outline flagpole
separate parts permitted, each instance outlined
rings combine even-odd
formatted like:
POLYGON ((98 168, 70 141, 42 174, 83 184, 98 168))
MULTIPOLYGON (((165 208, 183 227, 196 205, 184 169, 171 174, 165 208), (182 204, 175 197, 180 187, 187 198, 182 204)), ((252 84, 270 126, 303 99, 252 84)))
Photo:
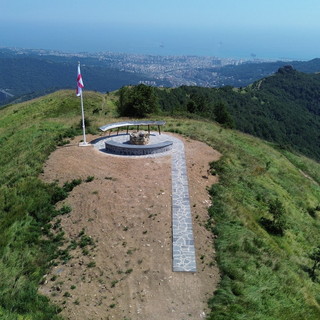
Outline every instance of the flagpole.
POLYGON ((82 90, 80 96, 81 104, 82 120, 83 137, 83 144, 81 145, 87 145, 86 139, 85 126, 84 110, 83 103, 83 97, 82 90))
MULTIPOLYGON (((86 140, 85 125, 84 107, 83 106, 83 98, 82 89, 83 85, 82 78, 81 79, 81 84, 78 83, 78 88, 80 91, 81 110, 82 116, 82 120, 83 138, 83 142, 78 144, 80 145, 78 146, 89 146, 89 145, 86 140), (80 88, 79 86, 80 84, 80 88)), ((81 78, 80 67, 80 62, 78 62, 78 76, 79 78, 79 74, 81 78)), ((77 80, 80 81, 80 79, 77 80)))

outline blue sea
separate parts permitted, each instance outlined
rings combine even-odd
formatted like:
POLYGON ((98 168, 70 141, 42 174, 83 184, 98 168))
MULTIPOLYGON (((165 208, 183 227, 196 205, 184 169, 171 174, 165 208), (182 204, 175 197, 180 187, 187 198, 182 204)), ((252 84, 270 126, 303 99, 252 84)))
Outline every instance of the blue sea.
POLYGON ((226 58, 233 58, 284 59, 309 60, 320 56, 320 45, 313 39, 317 39, 316 34, 304 34, 300 32, 288 32, 279 30, 275 33, 270 30, 263 31, 253 30, 232 30, 208 29, 162 28, 117 26, 85 26, 55 25, 48 26, 32 25, 20 26, 16 24, 11 26, 7 24, 2 26, 0 21, 0 28, 7 31, 0 34, 0 46, 42 49, 50 49, 71 52, 95 52, 108 51, 138 54, 165 55, 188 55, 211 56, 226 58))

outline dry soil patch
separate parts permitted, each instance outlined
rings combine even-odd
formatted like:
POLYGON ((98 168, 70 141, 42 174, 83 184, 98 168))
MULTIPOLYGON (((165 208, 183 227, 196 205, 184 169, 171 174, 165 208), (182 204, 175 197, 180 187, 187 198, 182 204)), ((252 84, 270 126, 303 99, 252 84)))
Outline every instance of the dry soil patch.
MULTIPOLYGON (((58 181, 60 185, 67 181, 79 178, 85 180, 90 176, 94 177, 93 181, 80 183, 63 203, 72 207, 72 212, 56 218, 54 222, 57 232, 60 226, 65 233, 66 247, 71 244, 77 244, 77 249, 69 249, 72 258, 64 264, 59 260, 46 277, 45 283, 41 288, 41 292, 49 296, 54 302, 63 307, 62 315, 67 319, 95 319, 168 320, 203 319, 207 311, 207 300, 214 292, 220 276, 215 263, 213 236, 204 226, 207 219, 207 211, 210 201, 206 188, 216 182, 216 178, 208 174, 209 162, 219 159, 220 154, 205 144, 175 135, 184 142, 186 154, 198 271, 194 273, 172 272, 171 205, 171 156, 151 158, 135 158, 111 156, 100 152, 92 147, 78 147, 79 136, 69 145, 59 148, 51 154, 45 165, 42 179, 48 182, 58 181), (86 237, 91 237, 93 243, 80 248, 79 243, 86 237)), ((98 137, 88 136, 88 142, 98 137)))

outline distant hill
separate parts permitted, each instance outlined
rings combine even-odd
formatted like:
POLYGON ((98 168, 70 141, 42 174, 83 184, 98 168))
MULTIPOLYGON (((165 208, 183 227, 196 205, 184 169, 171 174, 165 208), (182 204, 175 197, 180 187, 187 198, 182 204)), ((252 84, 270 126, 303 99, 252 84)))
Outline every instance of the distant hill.
POLYGON ((125 85, 136 84, 141 82, 160 87, 175 87, 183 85, 194 85, 206 87, 220 87, 228 85, 236 87, 244 87, 256 81, 272 74, 285 65, 289 64, 299 71, 309 73, 320 72, 320 59, 314 59, 310 61, 292 61, 288 62, 280 61, 274 62, 252 61, 246 62, 223 60, 207 57, 170 57, 108 53, 76 53, 72 54, 60 52, 41 50, 0 48, 0 105, 30 99, 59 89, 74 88, 75 70, 79 59, 81 60, 83 76, 87 90, 93 90, 101 92, 106 92, 118 89, 125 85))
MULTIPOLYGON (((60 89, 71 89, 76 87, 76 83, 77 61, 69 61, 69 59, 56 59, 41 58, 30 55, 23 55, 19 56, 15 55, 9 52, 0 54, 0 105, 14 101, 21 96, 24 96, 24 100, 60 89)), ((93 90, 101 92, 109 92, 120 88, 125 85, 133 84, 137 84, 141 81, 152 81, 153 78, 143 74, 122 71, 105 66, 95 65, 86 65, 84 64, 81 69, 84 80, 86 90, 93 90)))
POLYGON ((260 79, 271 75, 277 71, 280 68, 287 64, 289 64, 297 70, 301 72, 310 73, 315 73, 320 72, 320 59, 318 58, 308 61, 294 61, 286 62, 282 61, 272 62, 247 62, 242 64, 234 65, 229 65, 221 67, 212 68, 208 69, 202 69, 197 72, 204 75, 212 73, 213 72, 218 74, 216 84, 217 87, 228 85, 237 87, 241 87, 246 86, 260 79))
POLYGON ((212 120, 216 119, 215 108, 221 103, 225 105, 227 110, 234 120, 235 128, 242 131, 276 143, 283 148, 291 148, 320 161, 320 74, 306 74, 295 70, 290 66, 280 68, 276 74, 257 81, 247 87, 239 89, 228 86, 220 88, 181 87, 169 90, 157 90, 161 107, 164 111, 173 113, 180 112, 190 112, 212 120))
MULTIPOLYGON (((100 54, 77 53, 73 54, 43 50, 17 49, 0 48, 0 105, 20 102, 53 92, 59 89, 75 89, 76 67, 79 59, 81 60, 83 76, 86 90, 92 90, 102 92, 109 92, 120 88, 126 85, 134 85, 141 82, 163 87, 173 87, 183 84, 194 84, 205 87, 223 87, 227 85, 239 88, 243 88, 259 80, 274 74, 280 68, 287 64, 292 65, 297 71, 313 74, 320 72, 320 59, 314 59, 310 61, 270 62, 252 61, 235 64, 234 60, 231 64, 217 67, 219 59, 192 60, 192 57, 170 58, 170 63, 166 65, 166 57, 140 56, 108 53, 100 54), (202 65, 216 65, 216 67, 206 68, 202 65)), ((247 131, 254 135, 253 130, 247 131)), ((265 133, 262 138, 268 138, 265 133)))

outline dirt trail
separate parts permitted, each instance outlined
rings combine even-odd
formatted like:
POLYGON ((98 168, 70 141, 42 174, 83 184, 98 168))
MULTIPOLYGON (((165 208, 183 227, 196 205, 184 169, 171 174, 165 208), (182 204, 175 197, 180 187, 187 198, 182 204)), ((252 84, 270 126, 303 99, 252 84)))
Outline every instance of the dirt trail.
MULTIPOLYGON (((80 137, 67 146, 59 148, 51 154, 45 166, 42 179, 49 182, 58 180, 60 184, 78 178, 94 177, 94 181, 84 182, 75 188, 63 203, 72 207, 72 213, 58 217, 54 223, 57 231, 61 228, 65 232, 66 246, 72 242, 78 244, 76 248, 69 249, 72 258, 64 264, 59 261, 47 277, 40 291, 47 295, 55 302, 63 307, 62 315, 67 319, 166 320, 203 319, 207 311, 207 300, 215 290, 220 275, 214 261, 213 235, 204 228, 210 203, 206 188, 216 182, 216 178, 207 174, 209 162, 218 159, 220 154, 203 143, 175 136, 184 141, 187 162, 198 271, 194 274, 190 273, 172 272, 171 213, 171 156, 141 159, 111 156, 100 152, 91 147, 80 148, 76 145, 80 137), (89 238, 89 243, 81 248, 80 243, 89 238)), ((88 141, 95 139, 95 136, 88 136, 88 141)))

